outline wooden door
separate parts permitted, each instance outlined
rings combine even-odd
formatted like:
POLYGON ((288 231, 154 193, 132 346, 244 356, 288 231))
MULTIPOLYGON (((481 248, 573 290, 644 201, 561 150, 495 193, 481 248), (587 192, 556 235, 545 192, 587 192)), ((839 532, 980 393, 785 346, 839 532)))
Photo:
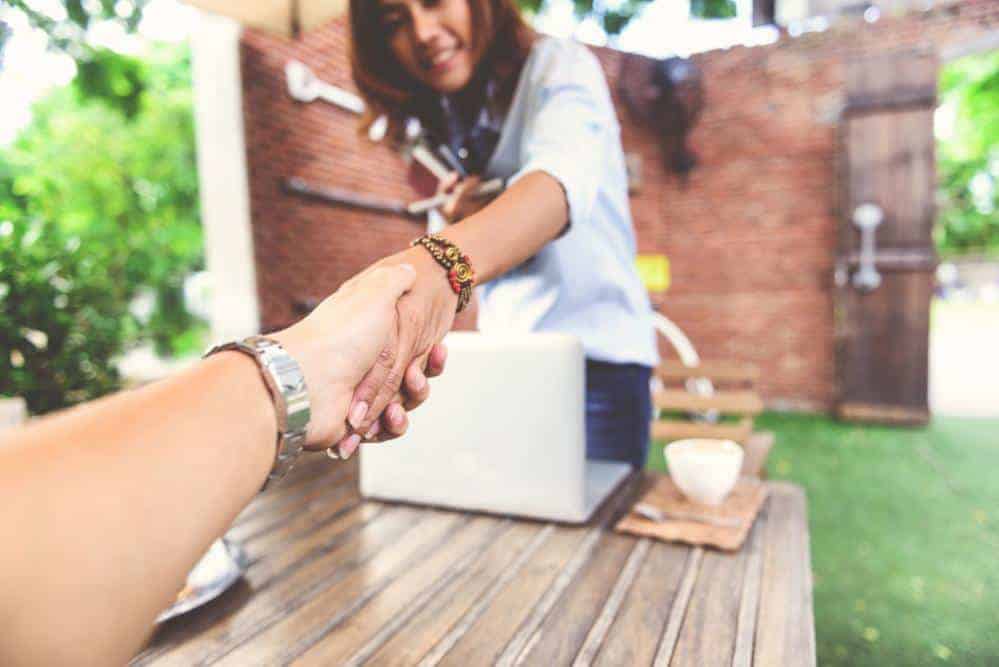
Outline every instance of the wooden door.
POLYGON ((910 51, 847 62, 847 103, 842 126, 842 180, 843 190, 836 279, 838 400, 837 413, 843 419, 918 424, 929 419, 928 392, 929 309, 932 296, 936 256, 931 235, 934 220, 935 164, 933 124, 938 72, 937 59, 930 53, 910 51), (871 242, 866 247, 860 228, 866 222, 874 227, 871 242))

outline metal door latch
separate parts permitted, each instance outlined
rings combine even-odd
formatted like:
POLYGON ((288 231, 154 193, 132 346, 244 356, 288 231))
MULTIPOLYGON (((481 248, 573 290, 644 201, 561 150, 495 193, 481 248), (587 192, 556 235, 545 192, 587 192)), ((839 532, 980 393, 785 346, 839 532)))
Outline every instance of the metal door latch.
POLYGON ((876 244, 875 233, 876 229, 883 221, 883 211, 877 204, 866 203, 858 206, 853 213, 853 223, 861 231, 861 244, 858 270, 853 276, 852 282, 854 287, 861 291, 868 292, 877 289, 881 283, 881 276, 876 268, 876 244))

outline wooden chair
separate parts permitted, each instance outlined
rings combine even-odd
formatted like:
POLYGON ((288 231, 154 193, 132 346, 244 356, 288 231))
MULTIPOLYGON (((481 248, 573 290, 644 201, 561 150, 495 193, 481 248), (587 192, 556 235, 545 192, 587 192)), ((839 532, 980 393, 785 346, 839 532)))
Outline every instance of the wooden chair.
POLYGON ((758 367, 752 364, 729 362, 703 362, 696 366, 687 366, 678 361, 665 361, 654 371, 663 386, 653 392, 653 404, 656 409, 656 417, 651 424, 651 435, 654 440, 672 441, 687 438, 717 438, 734 440, 743 446, 745 455, 742 472, 744 476, 765 477, 765 461, 775 441, 773 432, 758 432, 754 430, 754 419, 763 409, 763 402, 756 389, 760 374, 758 367))

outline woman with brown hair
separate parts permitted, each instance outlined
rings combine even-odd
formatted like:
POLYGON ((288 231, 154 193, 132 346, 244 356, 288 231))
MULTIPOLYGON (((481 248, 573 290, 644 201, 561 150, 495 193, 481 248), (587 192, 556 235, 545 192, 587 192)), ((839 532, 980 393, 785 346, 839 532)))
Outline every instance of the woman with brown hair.
POLYGON ((455 196, 444 211, 455 224, 380 263, 409 263, 417 269, 414 289, 399 302, 400 321, 397 337, 356 390, 348 421, 355 432, 340 445, 351 453, 391 399, 409 362, 424 355, 451 327, 455 313, 469 302, 472 283, 479 283, 479 328, 483 331, 556 331, 579 337, 587 357, 587 456, 644 465, 650 413, 648 379, 657 357, 648 298, 634 265, 636 245, 627 196, 627 182, 619 127, 602 69, 590 50, 574 42, 537 35, 526 25, 511 0, 351 0, 352 64, 354 78, 372 113, 368 120, 384 113, 397 133, 409 117, 417 118, 436 146, 443 145, 460 173, 441 185, 455 196), (473 194, 480 180, 502 178, 507 189, 489 203, 473 194))

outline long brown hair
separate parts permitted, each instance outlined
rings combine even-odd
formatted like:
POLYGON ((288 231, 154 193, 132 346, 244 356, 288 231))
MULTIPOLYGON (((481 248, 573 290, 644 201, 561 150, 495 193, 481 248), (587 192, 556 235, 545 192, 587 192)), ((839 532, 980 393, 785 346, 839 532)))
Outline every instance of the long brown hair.
MULTIPOLYGON (((378 115, 387 114, 393 132, 398 132, 406 116, 426 117, 420 104, 427 99, 429 91, 406 72, 393 54, 381 23, 377 0, 350 0, 350 21, 351 33, 350 58, 353 79, 367 105, 361 129, 365 130, 378 115)), ((474 28, 472 50, 479 56, 475 77, 488 70, 496 77, 498 101, 505 106, 511 101, 520 72, 534 42, 535 33, 526 23, 512 0, 468 0, 474 28)))

